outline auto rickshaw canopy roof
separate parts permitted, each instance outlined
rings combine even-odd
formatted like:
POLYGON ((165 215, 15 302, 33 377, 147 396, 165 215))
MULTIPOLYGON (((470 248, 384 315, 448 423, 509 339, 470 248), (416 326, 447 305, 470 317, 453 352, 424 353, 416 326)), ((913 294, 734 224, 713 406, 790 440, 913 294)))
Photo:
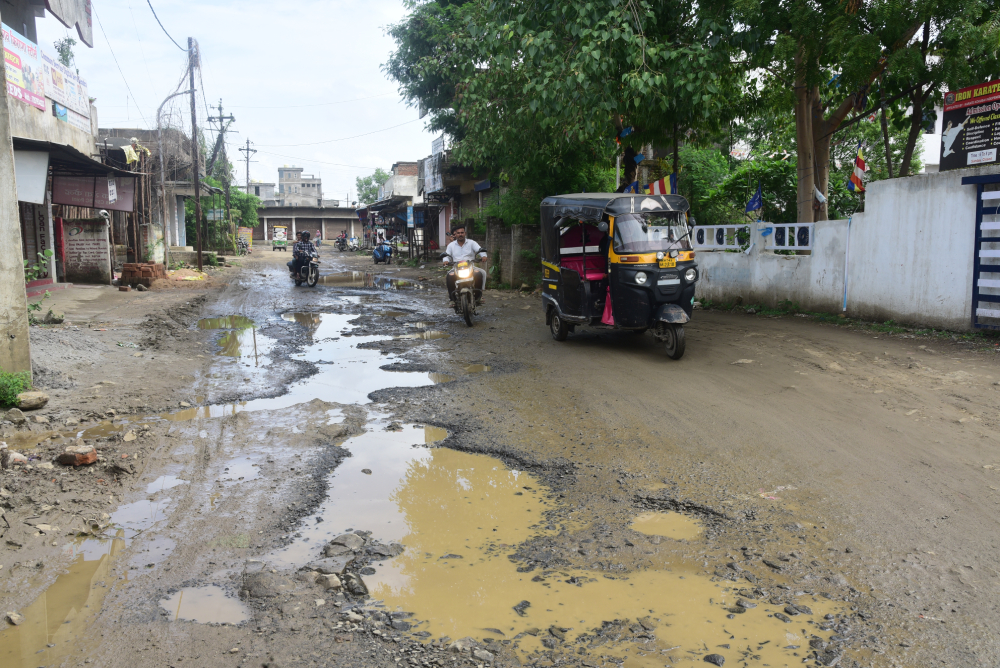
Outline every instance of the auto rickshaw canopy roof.
POLYGON ((543 259, 553 261, 558 258, 557 225, 561 219, 566 218, 596 224, 604 220, 604 215, 615 216, 632 213, 675 213, 679 215, 688 211, 690 207, 686 199, 679 195, 650 195, 626 193, 579 193, 546 197, 541 204, 541 217, 540 221, 543 251, 543 259))

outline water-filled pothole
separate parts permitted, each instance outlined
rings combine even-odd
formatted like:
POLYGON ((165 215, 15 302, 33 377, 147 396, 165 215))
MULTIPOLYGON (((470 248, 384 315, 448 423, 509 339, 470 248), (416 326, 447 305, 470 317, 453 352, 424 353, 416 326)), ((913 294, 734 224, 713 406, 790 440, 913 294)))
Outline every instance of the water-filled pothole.
POLYGON ((482 364, 472 364, 464 367, 464 371, 469 374, 481 373, 490 371, 490 366, 482 364))
POLYGON ((205 318, 198 321, 197 326, 201 329, 247 329, 253 327, 254 323, 250 318, 240 315, 225 316, 212 318, 205 318))
POLYGON ((408 280, 391 278, 371 272, 363 272, 352 271, 329 274, 320 276, 319 283, 323 285, 359 288, 373 288, 381 290, 394 290, 418 287, 420 285, 408 280))
POLYGON ((631 526, 633 530, 647 535, 664 537, 675 540, 693 540, 701 536, 704 528, 696 520, 680 513, 651 511, 640 514, 633 519, 631 526))
POLYGON ((162 601, 159 605, 169 613, 171 621, 184 620, 205 623, 226 624, 237 625, 249 619, 247 609, 239 600, 229 597, 222 588, 215 585, 183 588, 162 601))
POLYGON ((808 642, 808 634, 822 635, 814 620, 833 609, 832 602, 808 595, 796 601, 811 608, 788 623, 781 620, 782 606, 769 604, 766 592, 739 591, 728 582, 712 582, 700 565, 669 557, 663 569, 622 573, 564 567, 521 572, 509 556, 524 542, 536 536, 555 534, 543 518, 552 503, 542 483, 531 473, 512 470, 494 458, 442 448, 421 448, 428 436, 406 427, 400 432, 371 431, 344 442, 352 453, 330 477, 328 497, 314 517, 305 519, 294 544, 266 558, 266 562, 290 569, 316 558, 330 538, 349 530, 371 530, 373 540, 403 543, 405 552, 389 560, 371 562, 375 572, 364 577, 373 598, 382 600, 388 610, 411 612, 415 627, 434 636, 516 639, 521 656, 537 656, 543 641, 557 642, 546 629, 566 629, 566 644, 579 642, 590 653, 628 659, 628 665, 651 666, 694 664, 713 651, 737 661, 747 646, 758 665, 797 665, 801 660, 792 653, 808 642), (631 620, 618 631, 607 630, 614 620, 631 620), (641 619, 640 631, 627 631, 641 619))
POLYGON ((404 340, 411 339, 433 340, 438 339, 449 338, 451 335, 446 332, 435 330, 429 330, 422 332, 398 335, 392 338, 404 340))

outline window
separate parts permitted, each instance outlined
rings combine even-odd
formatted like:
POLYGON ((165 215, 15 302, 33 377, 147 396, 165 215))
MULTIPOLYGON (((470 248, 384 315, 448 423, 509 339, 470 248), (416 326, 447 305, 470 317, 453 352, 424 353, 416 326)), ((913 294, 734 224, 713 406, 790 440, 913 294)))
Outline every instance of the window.
POLYGON ((284 184, 279 184, 279 193, 284 193, 284 184))
POLYGON ((260 194, 260 188, 259 186, 255 186, 255 195, 259 196, 260 194))

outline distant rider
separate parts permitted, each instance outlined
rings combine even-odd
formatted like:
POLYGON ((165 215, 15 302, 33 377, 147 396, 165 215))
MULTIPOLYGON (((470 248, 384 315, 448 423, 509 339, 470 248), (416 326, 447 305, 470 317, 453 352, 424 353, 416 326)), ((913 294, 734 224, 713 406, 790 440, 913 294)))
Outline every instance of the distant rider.
MULTIPOLYGON (((466 230, 465 225, 459 224, 452 228, 452 235, 454 239, 446 248, 445 253, 456 263, 466 261, 474 263, 478 261, 485 263, 487 259, 486 253, 477 242, 466 238, 466 230)), ((487 276, 484 269, 474 266, 474 293, 478 305, 483 304, 482 293, 487 276)), ((446 279, 450 302, 455 302, 455 273, 450 272, 446 279)), ((449 260, 445 257, 444 264, 448 264, 449 260)))
POLYGON ((308 264, 310 258, 312 253, 318 253, 316 247, 310 240, 310 232, 301 232, 301 240, 295 243, 293 247, 292 260, 286 263, 293 277, 297 277, 301 267, 308 264))

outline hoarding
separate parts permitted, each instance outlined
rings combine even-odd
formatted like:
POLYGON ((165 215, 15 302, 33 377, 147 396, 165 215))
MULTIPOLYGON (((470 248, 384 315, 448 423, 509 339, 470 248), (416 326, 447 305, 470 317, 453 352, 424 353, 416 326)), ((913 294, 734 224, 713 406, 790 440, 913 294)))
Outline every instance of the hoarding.
POLYGON ((964 88, 945 95, 940 166, 940 171, 996 163, 1000 141, 1000 80, 964 88))
POLYGON ((135 179, 128 177, 115 177, 117 199, 113 202, 110 201, 108 189, 109 179, 105 177, 84 177, 54 175, 52 179, 52 203, 56 204, 131 212, 134 211, 135 179))
POLYGON ((45 110, 45 90, 40 57, 37 45, 4 24, 0 24, 2 31, 5 73, 8 95, 12 98, 24 102, 41 110, 45 110))
POLYGON ((89 120, 90 116, 90 104, 86 82, 73 70, 62 65, 55 54, 47 51, 41 51, 41 62, 45 96, 89 120))

